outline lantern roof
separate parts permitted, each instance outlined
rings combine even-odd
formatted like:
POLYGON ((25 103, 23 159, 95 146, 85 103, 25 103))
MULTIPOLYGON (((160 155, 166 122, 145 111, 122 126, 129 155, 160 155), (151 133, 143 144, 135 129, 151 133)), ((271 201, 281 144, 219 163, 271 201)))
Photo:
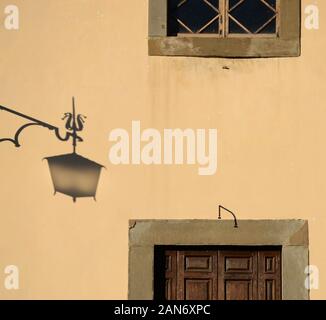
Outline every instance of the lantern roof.
POLYGON ((72 164, 76 166, 91 166, 96 167, 103 168, 104 166, 98 163, 73 152, 73 153, 59 155, 47 157, 43 159, 49 160, 53 160, 57 162, 58 163, 63 162, 61 163, 72 164))

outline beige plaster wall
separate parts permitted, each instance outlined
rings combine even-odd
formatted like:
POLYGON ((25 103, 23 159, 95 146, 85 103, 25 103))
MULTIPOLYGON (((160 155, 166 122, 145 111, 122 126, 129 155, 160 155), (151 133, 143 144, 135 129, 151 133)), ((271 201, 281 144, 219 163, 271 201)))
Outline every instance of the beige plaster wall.
MULTIPOLYGON (((325 299, 326 280, 323 276, 326 270, 325 239, 326 138, 325 73, 326 28, 323 23, 326 10, 326 1, 303 1, 303 5, 318 3, 321 13, 320 31, 302 31, 302 56, 298 58, 247 60, 147 57, 147 0, 14 0, 20 9, 20 31, 6 31, 0 18, 0 103, 57 125, 62 125, 60 118, 71 106, 71 96, 76 95, 78 111, 88 115, 84 144, 79 149, 81 153, 106 166, 99 186, 97 203, 85 198, 74 204, 69 198, 59 195, 54 197, 48 169, 42 158, 70 151, 70 146, 59 142, 46 130, 37 127, 25 132, 21 150, 9 144, 0 144, 0 253, 0 298, 59 298, 126 299, 128 283, 128 219, 214 219, 217 215, 217 204, 221 203, 235 211, 240 219, 307 219, 309 223, 310 262, 320 268, 320 288, 311 292, 311 299, 325 299), (218 170, 215 176, 197 176, 197 166, 112 166, 108 159, 110 130, 119 127, 129 129, 132 120, 140 120, 143 128, 218 128, 218 170), (10 264, 18 265, 20 272, 20 289, 16 291, 5 290, 3 269, 10 264)), ((0 137, 12 133, 21 121, 0 112, 0 137)), ((12 1, 0 0, 0 13, 12 1)))

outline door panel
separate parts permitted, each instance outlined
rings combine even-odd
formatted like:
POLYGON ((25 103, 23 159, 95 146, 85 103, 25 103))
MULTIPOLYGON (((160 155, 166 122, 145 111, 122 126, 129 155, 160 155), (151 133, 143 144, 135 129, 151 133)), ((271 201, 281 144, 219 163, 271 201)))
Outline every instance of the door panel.
POLYGON ((177 278, 177 300, 217 300, 217 251, 177 251, 177 263, 178 267, 177 278))
POLYGON ((176 300, 177 280, 177 252, 175 251, 165 251, 165 260, 164 258, 165 266, 165 299, 168 300, 176 300))
POLYGON ((251 251, 243 252, 235 251, 219 250, 218 253, 218 300, 257 300, 257 251, 251 251))
POLYGON ((212 300, 213 296, 213 281, 210 279, 185 279, 184 289, 184 293, 185 299, 183 300, 212 300))
POLYGON ((174 249, 161 249, 160 253, 155 255, 155 299, 176 300, 281 300, 281 249, 267 248, 233 247, 233 249, 214 247, 211 249, 201 249, 197 246, 195 250, 188 248, 181 247, 174 249), (162 264, 163 268, 158 266, 162 264))
POLYGON ((281 257, 279 251, 258 251, 258 264, 259 268, 258 277, 258 295, 259 300, 281 300, 281 257))
POLYGON ((224 273, 228 274, 237 273, 252 273, 253 267, 253 261, 252 256, 237 256, 236 253, 234 257, 229 255, 225 257, 225 266, 224 273))
POLYGON ((253 284, 251 280, 225 280, 224 282, 225 286, 224 293, 222 297, 226 300, 253 300, 253 284))

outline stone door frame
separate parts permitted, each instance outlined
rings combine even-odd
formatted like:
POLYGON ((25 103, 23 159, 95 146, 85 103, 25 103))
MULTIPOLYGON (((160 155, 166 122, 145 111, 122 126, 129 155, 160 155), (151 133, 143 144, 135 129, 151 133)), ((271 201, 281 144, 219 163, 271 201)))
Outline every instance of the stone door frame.
POLYGON ((309 291, 305 286, 306 277, 305 270, 309 263, 308 221, 304 220, 239 220, 239 228, 234 228, 232 220, 130 220, 129 225, 129 265, 128 298, 132 300, 153 300, 154 292, 154 246, 159 245, 210 246, 282 246, 282 300, 309 300, 309 291))

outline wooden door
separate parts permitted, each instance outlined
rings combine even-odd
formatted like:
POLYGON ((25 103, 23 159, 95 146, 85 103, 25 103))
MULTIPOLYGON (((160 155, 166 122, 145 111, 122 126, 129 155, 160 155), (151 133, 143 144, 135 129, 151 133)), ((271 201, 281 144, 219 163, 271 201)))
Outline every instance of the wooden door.
POLYGON ((155 253, 155 299, 178 300, 281 300, 281 250, 273 248, 261 248, 263 249, 241 247, 233 248, 212 248, 207 249, 189 248, 166 249, 162 248, 155 253), (162 262, 164 266, 162 269, 162 262))

